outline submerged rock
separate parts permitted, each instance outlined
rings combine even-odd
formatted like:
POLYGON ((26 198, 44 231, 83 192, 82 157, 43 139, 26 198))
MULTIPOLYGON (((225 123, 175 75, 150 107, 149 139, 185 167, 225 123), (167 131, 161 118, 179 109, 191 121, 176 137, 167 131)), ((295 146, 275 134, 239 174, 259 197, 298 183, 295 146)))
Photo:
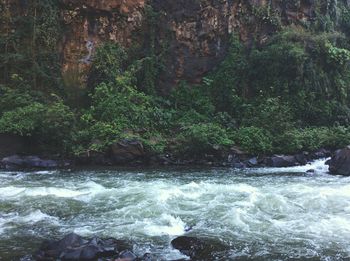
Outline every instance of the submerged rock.
POLYGON ((350 146, 347 146, 346 148, 339 150, 336 151, 332 157, 331 160, 327 161, 326 164, 329 165, 329 172, 332 174, 348 176, 350 176, 350 146))

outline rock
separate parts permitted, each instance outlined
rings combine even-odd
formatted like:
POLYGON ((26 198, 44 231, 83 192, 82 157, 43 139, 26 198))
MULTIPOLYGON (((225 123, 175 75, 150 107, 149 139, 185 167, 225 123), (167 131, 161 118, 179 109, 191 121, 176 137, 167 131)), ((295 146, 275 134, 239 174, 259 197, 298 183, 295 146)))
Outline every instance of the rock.
POLYGON ((134 139, 122 139, 124 140, 115 143, 111 145, 111 147, 110 151, 112 160, 116 163, 126 163, 139 160, 143 158, 146 154, 144 150, 143 144, 139 141, 134 139))
POLYGON ((236 163, 235 162, 232 166, 235 168, 239 169, 243 169, 247 167, 244 163, 240 162, 236 163))
POLYGON ((324 149, 320 149, 315 152, 311 154, 311 156, 314 160, 315 159, 327 158, 331 156, 331 152, 328 150, 324 149))
POLYGON ((171 241, 171 245, 176 249, 180 251, 183 254, 188 256, 193 260, 214 260, 214 253, 222 251, 226 248, 223 245, 217 242, 210 242, 206 240, 199 239, 195 237, 181 236, 180 236, 171 241))
POLYGON ((253 157, 255 158, 252 158, 247 161, 247 165, 250 167, 256 167, 258 165, 258 161, 257 157, 253 157))
POLYGON ((311 170, 307 170, 306 173, 315 173, 315 170, 313 169, 309 169, 311 170))
POLYGON ((51 168, 55 168, 59 167, 59 163, 57 161, 51 160, 45 160, 40 158, 36 156, 22 156, 14 155, 12 156, 6 157, 1 160, 1 164, 4 168, 9 170, 27 168, 37 169, 38 168, 46 168, 44 169, 51 168))
POLYGON ((298 154, 294 156, 296 161, 301 165, 306 165, 308 161, 306 156, 305 153, 300 153, 302 154, 298 154))
POLYGON ((266 164, 270 167, 289 167, 298 165, 298 163, 295 157, 295 156, 276 155, 266 159, 266 164))
POLYGON ((123 260, 124 261, 135 261, 137 258, 137 256, 132 252, 128 250, 126 250, 122 251, 119 255, 119 259, 123 260))
POLYGON ((329 172, 332 174, 348 176, 350 176, 350 146, 347 146, 346 148, 339 150, 336 151, 332 157, 331 160, 327 161, 326 164, 329 165, 329 172))
MULTIPOLYGON (((112 238, 108 239, 93 238, 89 240, 84 239, 77 234, 71 233, 62 239, 58 241, 45 241, 40 248, 34 255, 35 260, 54 260, 59 259, 63 261, 72 261, 76 260, 83 261, 97 260, 99 258, 114 258, 118 257, 118 253, 130 247, 124 242, 112 238)), ((132 252, 128 251, 124 253, 124 257, 128 260, 136 260, 134 259, 130 259, 130 257, 134 258, 135 255, 132 256, 132 252)), ((121 252, 119 256, 123 254, 123 252, 121 252)))
POLYGON ((200 240, 194 237, 181 236, 171 241, 171 245, 176 249, 180 251, 183 254, 188 256, 192 258, 205 249, 205 243, 200 240))
POLYGON ((112 165, 112 164, 111 160, 107 157, 105 153, 94 151, 87 151, 89 152, 85 152, 78 155, 76 159, 77 164, 86 165, 100 165, 107 166, 112 165))

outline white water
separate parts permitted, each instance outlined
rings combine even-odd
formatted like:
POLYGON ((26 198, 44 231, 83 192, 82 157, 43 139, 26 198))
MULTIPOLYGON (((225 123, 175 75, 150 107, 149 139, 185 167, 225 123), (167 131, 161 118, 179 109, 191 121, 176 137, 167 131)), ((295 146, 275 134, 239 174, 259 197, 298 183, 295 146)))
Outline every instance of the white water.
POLYGON ((178 169, 137 171, 125 170, 62 172, 11 173, 7 172, 0 173, 0 259, 12 257, 14 247, 17 254, 31 252, 43 238, 53 237, 57 238, 72 231, 85 236, 97 235, 127 239, 137 242, 134 251, 141 253, 147 251, 155 253, 161 261, 179 258, 182 254, 170 248, 170 241, 177 236, 187 234, 221 242, 227 249, 221 260, 289 260, 293 258, 298 260, 310 258, 314 260, 345 260, 350 258, 350 179, 342 177, 328 175, 324 160, 307 166, 278 169, 268 168, 247 170, 211 169, 202 170, 178 169), (314 168, 314 174, 305 172, 314 168))

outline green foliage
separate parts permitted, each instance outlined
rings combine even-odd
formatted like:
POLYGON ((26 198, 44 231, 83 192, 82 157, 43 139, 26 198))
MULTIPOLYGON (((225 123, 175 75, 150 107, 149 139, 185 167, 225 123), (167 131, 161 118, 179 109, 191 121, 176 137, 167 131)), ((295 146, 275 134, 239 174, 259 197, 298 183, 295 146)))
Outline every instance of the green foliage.
POLYGON ((278 150, 285 153, 294 153, 304 151, 314 151, 320 148, 326 148, 335 149, 341 147, 350 142, 350 131, 348 128, 339 126, 340 127, 319 127, 317 128, 311 127, 304 129, 293 129, 284 133, 284 134, 275 140, 275 145, 278 150))
POLYGON ((270 153, 273 151, 272 140, 272 135, 267 131, 261 128, 255 127, 241 127, 234 135, 234 140, 236 144, 238 144, 246 151, 253 154, 261 154, 270 153))
POLYGON ((0 30, 0 70, 2 74, 0 78, 0 83, 15 87, 16 86, 12 79, 13 75, 20 77, 25 84, 30 85, 32 89, 61 92, 60 64, 57 45, 60 38, 61 28, 59 2, 58 0, 28 0, 22 11, 27 15, 22 15, 20 11, 16 12, 10 10, 10 4, 3 4, 1 7, 0 23, 2 26, 0 30))
POLYGON ((201 124, 196 124, 182 128, 178 138, 177 138, 179 143, 178 148, 179 152, 188 153, 192 153, 196 154, 191 156, 204 155, 202 154, 209 153, 221 149, 226 148, 233 144, 232 140, 229 137, 225 129, 224 130, 221 126, 214 123, 203 123, 201 124))
POLYGON ((89 85, 94 86, 103 82, 109 83, 114 81, 116 77, 122 73, 127 58, 127 54, 123 48, 120 45, 112 43, 107 43, 96 49, 96 54, 95 54, 91 72, 90 73, 89 85))
MULTIPOLYGON (((166 96, 160 96, 157 84, 162 73, 166 72, 162 60, 166 52, 166 40, 158 39, 157 28, 159 14, 149 6, 145 7, 144 34, 141 38, 145 40, 133 49, 126 50, 118 44, 109 42, 96 48, 88 81, 88 88, 82 91, 76 86, 80 77, 78 70, 70 75, 64 75, 65 90, 62 83, 57 46, 61 31, 59 5, 59 0, 29 0, 25 16, 13 16, 6 4, 0 2, 0 34, 0 133, 11 133, 30 138, 46 150, 64 153, 95 151, 107 151, 112 143, 123 138, 132 138, 140 140, 149 152, 162 153, 169 150, 178 154, 201 156, 228 148, 234 144, 252 154, 291 153, 323 147, 335 148, 349 143, 350 105, 350 56, 349 39, 335 30, 341 30, 350 36, 350 13, 343 1, 318 1, 316 8, 317 17, 314 22, 306 23, 301 27, 293 26, 282 28, 279 14, 268 4, 264 7, 253 6, 248 12, 254 16, 252 20, 259 26, 269 26, 271 32, 280 31, 263 43, 253 42, 248 49, 236 35, 232 35, 226 58, 204 78, 201 84, 191 85, 182 81, 166 96), (74 105, 75 111, 71 110, 66 104, 74 105), (83 96, 83 102, 76 100, 83 96), (76 88, 76 92, 68 88, 76 88)), ((300 8, 301 1, 282 1, 296 9, 300 8)))
POLYGON ((211 95, 217 111, 227 111, 235 116, 240 114, 241 107, 243 100, 247 93, 248 61, 246 57, 244 47, 237 36, 232 36, 229 52, 226 59, 222 62, 217 70, 204 79, 204 84, 208 86, 211 90, 211 95))
POLYGON ((59 152, 65 152, 70 145, 71 140, 70 139, 74 126, 74 119, 75 117, 71 110, 60 101, 57 101, 49 104, 45 104, 37 102, 33 102, 27 105, 20 106, 4 112, 0 118, 0 133, 10 133, 29 137, 34 139, 37 141, 38 145, 48 151, 54 149, 59 152))
POLYGON ((293 115, 290 106, 279 98, 261 98, 255 102, 252 106, 246 106, 246 112, 242 121, 242 125, 247 126, 253 126, 258 127, 264 129, 268 131, 272 134, 279 134, 284 132, 288 130, 293 127, 294 121, 293 115))

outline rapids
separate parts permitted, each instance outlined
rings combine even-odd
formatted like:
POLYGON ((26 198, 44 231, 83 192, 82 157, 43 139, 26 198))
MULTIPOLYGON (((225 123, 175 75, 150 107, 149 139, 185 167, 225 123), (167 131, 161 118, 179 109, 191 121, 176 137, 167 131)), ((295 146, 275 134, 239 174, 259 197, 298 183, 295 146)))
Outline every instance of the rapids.
POLYGON ((14 260, 37 249, 41 241, 46 238, 59 238, 72 231, 85 236, 95 235, 129 240, 135 242, 134 251, 140 253, 150 252, 156 255, 159 260, 170 260, 185 257, 170 247, 170 241, 178 235, 189 235, 216 241, 225 246, 226 251, 217 253, 217 260, 350 260, 350 178, 328 175, 323 159, 306 166, 279 169, 269 168, 241 170, 222 168, 207 169, 185 168, 154 169, 134 170, 136 169, 25 172, 0 172, 0 260, 14 260), (305 173, 310 169, 315 169, 315 173, 305 173))

